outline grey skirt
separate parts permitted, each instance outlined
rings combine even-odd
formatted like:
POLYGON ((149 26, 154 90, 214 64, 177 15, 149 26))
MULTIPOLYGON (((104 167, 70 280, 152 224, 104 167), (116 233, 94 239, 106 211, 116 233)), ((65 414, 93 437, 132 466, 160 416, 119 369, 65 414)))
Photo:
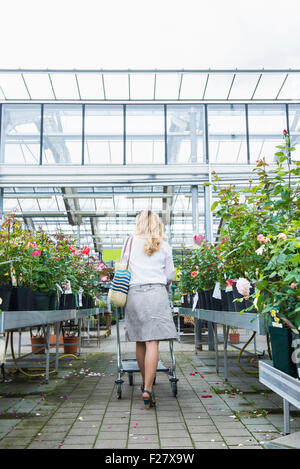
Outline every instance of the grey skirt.
POLYGON ((134 285, 130 286, 125 307, 125 341, 141 342, 155 340, 170 340, 177 339, 177 334, 169 302, 168 293, 165 285, 161 284, 148 284, 144 285, 134 285))

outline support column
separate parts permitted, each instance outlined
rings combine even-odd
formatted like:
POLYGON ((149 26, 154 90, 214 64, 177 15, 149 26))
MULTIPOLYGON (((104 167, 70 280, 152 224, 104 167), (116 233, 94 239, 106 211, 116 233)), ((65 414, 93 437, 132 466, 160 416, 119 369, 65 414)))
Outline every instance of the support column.
POLYGON ((207 241, 212 242, 213 242, 212 218, 211 208, 212 202, 212 197, 211 186, 204 186, 204 219, 205 237, 207 241))
POLYGON ((198 235, 199 233, 199 219, 198 200, 198 186, 194 184, 191 188, 192 198, 192 217, 193 231, 193 235, 198 235))
POLYGON ((4 194, 4 190, 1 186, 0 191, 0 223, 2 223, 4 214, 3 211, 3 202, 4 194))
MULTIPOLYGON (((213 243, 212 217, 211 209, 212 201, 212 195, 211 186, 204 185, 204 221, 205 237, 207 241, 213 243)), ((214 333, 213 328, 213 324, 210 322, 208 322, 208 346, 209 350, 214 350, 215 346, 214 345, 214 340, 213 335, 214 333)), ((208 170, 209 178, 209 182, 211 182, 210 167, 208 165, 209 171, 208 170)))
MULTIPOLYGON (((199 220, 198 197, 198 186, 194 184, 191 188, 192 198, 192 218, 193 232, 193 236, 198 235, 199 233, 199 220)), ((197 319, 195 318, 194 332, 195 336, 195 345, 196 349, 195 351, 197 354, 197 349, 201 350, 202 346, 201 345, 202 333, 201 335, 202 329, 202 320, 197 319)))

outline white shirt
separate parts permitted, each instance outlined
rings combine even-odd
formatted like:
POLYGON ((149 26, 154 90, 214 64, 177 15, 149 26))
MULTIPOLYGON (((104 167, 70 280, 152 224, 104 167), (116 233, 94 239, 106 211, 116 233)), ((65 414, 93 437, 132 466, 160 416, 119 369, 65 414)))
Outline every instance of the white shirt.
MULTIPOLYGON (((172 254, 172 250, 168 243, 164 241, 162 241, 160 250, 155 252, 151 257, 144 253, 144 248, 145 240, 136 236, 133 237, 131 253, 130 257, 129 268, 131 275, 130 285, 157 283, 165 284, 169 283, 174 279, 175 271, 172 254)), ((125 245, 123 246, 121 259, 126 262, 128 259, 130 245, 130 241, 129 239, 125 254, 123 255, 125 245)))

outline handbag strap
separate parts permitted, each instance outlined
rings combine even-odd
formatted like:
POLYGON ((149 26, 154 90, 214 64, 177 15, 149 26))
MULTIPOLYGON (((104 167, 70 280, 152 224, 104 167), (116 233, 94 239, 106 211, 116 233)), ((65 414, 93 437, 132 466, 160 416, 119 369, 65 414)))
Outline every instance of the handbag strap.
POLYGON ((130 259, 131 252, 133 239, 133 237, 132 235, 130 242, 129 253, 126 269, 128 270, 130 259))
POLYGON ((133 236, 129 237, 126 240, 124 248, 123 255, 124 256, 126 251, 129 239, 130 239, 129 254, 126 266, 126 270, 128 270, 129 263, 130 259, 131 252, 133 239, 133 236))

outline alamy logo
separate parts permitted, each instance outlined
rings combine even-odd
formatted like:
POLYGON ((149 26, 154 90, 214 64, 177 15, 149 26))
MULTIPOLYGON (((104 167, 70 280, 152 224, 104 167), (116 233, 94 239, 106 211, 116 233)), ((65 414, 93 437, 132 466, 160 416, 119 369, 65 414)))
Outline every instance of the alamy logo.
POLYGON ((296 364, 300 364, 300 339, 294 339, 292 342, 292 348, 294 348, 294 350, 291 357, 292 361, 296 364))

